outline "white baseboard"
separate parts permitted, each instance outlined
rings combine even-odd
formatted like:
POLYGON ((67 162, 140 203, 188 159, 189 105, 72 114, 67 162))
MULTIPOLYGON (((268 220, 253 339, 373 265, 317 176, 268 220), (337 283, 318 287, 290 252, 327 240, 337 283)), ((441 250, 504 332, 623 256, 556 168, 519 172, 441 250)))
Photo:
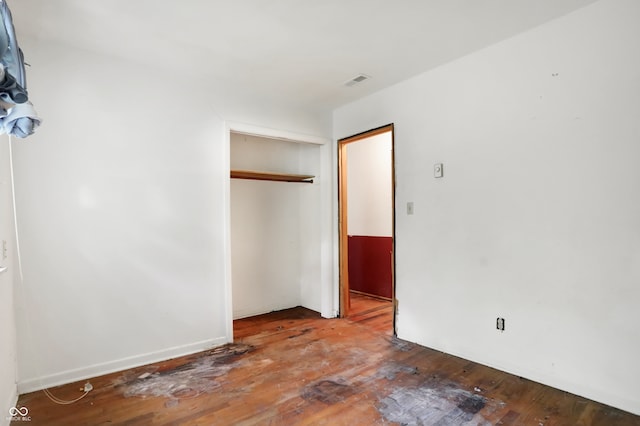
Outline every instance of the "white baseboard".
POLYGON ((22 394, 62 385, 92 378, 120 371, 195 353, 207 350, 224 344, 229 342, 228 337, 219 337, 186 345, 179 346, 145 354, 138 355, 104 363, 89 366, 40 377, 19 381, 17 387, 18 394, 22 394))
MULTIPOLYGON (((436 345, 429 345, 421 343, 415 343, 423 346, 448 354, 483 365, 551 387, 623 410, 635 415, 640 415, 640 403, 634 395, 620 395, 605 389, 597 388, 583 383, 579 383, 564 379, 556 375, 552 375, 520 365, 513 363, 498 362, 487 358, 487 354, 455 351, 444 346, 436 345)), ((415 342, 415 336, 406 336, 403 334, 399 334, 399 338, 412 342, 415 342)))
POLYGON ((300 305, 299 301, 291 301, 288 303, 283 303, 271 305, 257 307, 241 308, 233 311, 233 320, 241 319, 245 318, 269 313, 282 310, 289 309, 296 307, 300 305))
POLYGON ((13 394, 6 403, 7 404, 0 407, 0 426, 9 426, 11 422, 9 414, 9 410, 17 405, 18 396, 17 389, 15 387, 13 394))

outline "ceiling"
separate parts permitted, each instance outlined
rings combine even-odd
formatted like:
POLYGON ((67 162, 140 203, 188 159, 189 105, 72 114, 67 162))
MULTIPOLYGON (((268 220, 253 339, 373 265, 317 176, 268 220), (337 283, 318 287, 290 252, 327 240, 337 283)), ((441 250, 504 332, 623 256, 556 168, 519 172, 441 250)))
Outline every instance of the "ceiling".
POLYGON ((216 95, 329 111, 339 106, 522 32, 596 1, 592 0, 181 0, 9 0, 19 38, 29 36, 42 43, 62 43, 155 67, 166 68, 178 76, 201 82, 216 95), (346 87, 343 83, 360 73, 371 75, 371 79, 353 87, 346 87))

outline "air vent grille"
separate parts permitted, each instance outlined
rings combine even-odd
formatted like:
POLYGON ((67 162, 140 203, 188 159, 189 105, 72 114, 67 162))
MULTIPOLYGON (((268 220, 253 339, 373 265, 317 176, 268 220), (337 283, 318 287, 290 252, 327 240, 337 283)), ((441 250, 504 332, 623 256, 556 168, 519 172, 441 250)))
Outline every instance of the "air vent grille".
POLYGON ((370 76, 364 74, 360 74, 345 82, 344 85, 350 87, 356 85, 365 81, 371 78, 370 76))

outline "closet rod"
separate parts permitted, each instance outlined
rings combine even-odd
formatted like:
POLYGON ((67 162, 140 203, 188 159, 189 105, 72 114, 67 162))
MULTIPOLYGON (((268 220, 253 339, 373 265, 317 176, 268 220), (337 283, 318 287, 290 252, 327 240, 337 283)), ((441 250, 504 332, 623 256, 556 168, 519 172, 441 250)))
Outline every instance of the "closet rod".
POLYGON ((262 172, 242 170, 231 170, 230 175, 231 178, 240 179, 258 180, 301 183, 313 183, 313 178, 316 176, 310 175, 289 174, 266 172, 262 172))

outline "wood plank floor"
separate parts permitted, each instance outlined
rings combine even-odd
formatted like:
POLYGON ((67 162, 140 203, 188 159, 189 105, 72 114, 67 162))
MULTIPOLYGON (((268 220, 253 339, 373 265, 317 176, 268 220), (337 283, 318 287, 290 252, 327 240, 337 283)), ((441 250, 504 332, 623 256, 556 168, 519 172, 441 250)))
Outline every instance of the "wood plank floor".
MULTIPOLYGON (((236 321, 234 325, 235 343, 197 354, 91 379, 94 390, 76 404, 65 406, 53 404, 41 391, 21 396, 18 405, 28 407, 32 425, 351 425, 543 425, 591 425, 614 426, 640 425, 640 417, 483 366, 394 338, 391 332, 391 304, 375 301, 354 299, 350 319, 323 319, 315 312, 300 307, 236 321)), ((58 397, 69 399, 77 397, 84 381, 52 389, 58 397)))
POLYGON ((389 336, 393 336, 393 306, 392 302, 369 296, 359 293, 352 292, 350 296, 350 308, 348 318, 349 321, 355 322, 376 332, 389 336))

